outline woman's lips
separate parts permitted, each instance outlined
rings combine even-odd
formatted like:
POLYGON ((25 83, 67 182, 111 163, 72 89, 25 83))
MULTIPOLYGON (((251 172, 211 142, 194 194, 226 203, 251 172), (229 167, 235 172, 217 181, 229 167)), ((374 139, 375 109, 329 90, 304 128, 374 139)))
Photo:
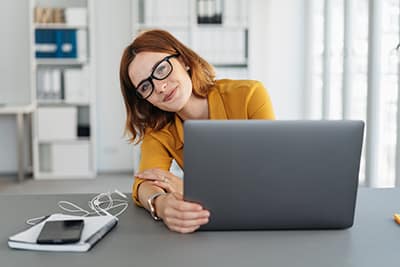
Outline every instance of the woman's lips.
POLYGON ((177 88, 175 88, 172 90, 171 91, 168 95, 167 94, 163 100, 165 102, 170 101, 174 96, 177 88))

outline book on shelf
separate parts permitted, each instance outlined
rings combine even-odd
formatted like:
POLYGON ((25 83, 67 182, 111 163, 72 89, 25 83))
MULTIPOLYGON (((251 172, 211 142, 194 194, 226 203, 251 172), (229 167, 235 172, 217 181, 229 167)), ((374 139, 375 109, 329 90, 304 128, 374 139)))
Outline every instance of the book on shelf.
POLYGON ((35 29, 35 54, 36 58, 77 58, 77 29, 35 29))
POLYGON ((45 68, 39 68, 37 71, 37 95, 39 99, 44 100, 60 100, 62 97, 61 87, 62 85, 61 70, 56 68, 55 69, 45 68))
POLYGON ((21 232, 9 237, 8 241, 8 245, 10 248, 26 250, 45 251, 85 252, 89 250, 109 232, 117 225, 118 221, 117 217, 108 215, 104 216, 99 216, 85 217, 60 214, 53 214, 45 220, 21 232), (46 221, 69 220, 73 220, 76 219, 84 219, 84 226, 80 241, 76 243, 68 244, 38 244, 37 239, 42 228, 46 221))

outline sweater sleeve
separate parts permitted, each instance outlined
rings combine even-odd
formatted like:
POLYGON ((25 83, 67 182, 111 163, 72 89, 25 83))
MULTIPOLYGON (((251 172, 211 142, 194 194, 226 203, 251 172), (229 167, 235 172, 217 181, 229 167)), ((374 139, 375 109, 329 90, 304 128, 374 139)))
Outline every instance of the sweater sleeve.
POLYGON ((275 116, 272 105, 270 97, 267 91, 261 82, 256 82, 253 86, 253 90, 251 90, 251 94, 249 95, 247 109, 248 119, 261 119, 274 120, 275 116))
MULTIPOLYGON (((141 147, 141 157, 139 167, 139 172, 146 170, 146 169, 157 168, 165 170, 169 170, 172 160, 172 158, 170 154, 162 143, 150 134, 146 134, 142 142, 141 147)), ((137 205, 142 207, 142 205, 139 201, 138 194, 138 189, 140 185, 146 180, 136 177, 135 176, 132 192, 132 196, 134 201, 137 205)))

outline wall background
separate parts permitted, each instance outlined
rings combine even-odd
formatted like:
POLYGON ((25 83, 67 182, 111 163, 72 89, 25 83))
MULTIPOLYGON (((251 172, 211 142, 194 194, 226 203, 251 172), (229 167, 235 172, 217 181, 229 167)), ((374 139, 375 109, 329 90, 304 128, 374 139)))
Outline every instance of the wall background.
MULTIPOLYGON (((250 78, 262 81, 270 93, 276 113, 277 119, 299 119, 304 118, 305 111, 304 98, 304 72, 304 42, 305 0, 251 0, 250 5, 249 51, 250 63, 250 78)), ((97 87, 95 88, 97 105, 97 163, 99 172, 132 172, 135 160, 135 153, 133 145, 128 144, 123 134, 125 119, 125 111, 122 97, 120 93, 118 73, 119 63, 123 48, 133 39, 132 33, 131 0, 110 1, 104 0, 95 0, 95 8, 96 64, 97 87)), ((6 103, 29 102, 30 97, 29 90, 30 65, 29 60, 29 1, 0 1, 0 36, 7 36, 7 40, 0 43, 0 103, 6 103), (11 20, 14 26, 9 27, 11 20)), ((16 137, 15 124, 11 116, 0 116, 0 174, 16 173, 16 137)))
POLYGON ((123 138, 125 122, 125 109, 122 96, 120 92, 119 79, 119 64, 123 49, 132 40, 131 13, 131 9, 130 0, 109 1, 105 0, 95 0, 96 23, 95 28, 96 44, 96 52, 95 50, 97 85, 96 91, 97 117, 97 164, 99 172, 131 171, 133 167, 133 146, 128 144, 124 136, 123 138))
POLYGON ((303 88, 304 81, 303 77, 304 61, 303 53, 304 49, 304 0, 269 0, 265 1, 261 0, 253 0, 251 3, 249 52, 250 60, 250 74, 252 79, 261 80, 270 93, 274 107, 277 119, 299 119, 304 117, 303 88))
MULTIPOLYGON (((31 96, 30 93, 30 78, 31 76, 29 48, 29 1, 0 1, 0 34, 1 38, 0 45, 0 105, 7 103, 10 104, 25 104, 30 103, 31 96)), ((0 173, 16 173, 17 167, 16 152, 17 148, 16 133, 16 125, 15 116, 9 115, 0 115, 0 173)), ((26 133, 26 140, 28 140, 28 133, 26 133)), ((27 155, 25 162, 29 159, 27 155)))

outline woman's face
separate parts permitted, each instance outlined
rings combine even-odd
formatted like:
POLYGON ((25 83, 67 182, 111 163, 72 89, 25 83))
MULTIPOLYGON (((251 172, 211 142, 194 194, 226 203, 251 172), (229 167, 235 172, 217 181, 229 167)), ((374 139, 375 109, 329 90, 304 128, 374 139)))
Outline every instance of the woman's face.
POLYGON ((148 101, 153 105, 165 111, 174 112, 180 111, 187 103, 192 93, 192 83, 189 75, 187 72, 187 67, 179 60, 179 56, 176 56, 165 53, 153 52, 141 52, 135 56, 134 60, 130 64, 128 68, 129 77, 140 95, 148 101))

